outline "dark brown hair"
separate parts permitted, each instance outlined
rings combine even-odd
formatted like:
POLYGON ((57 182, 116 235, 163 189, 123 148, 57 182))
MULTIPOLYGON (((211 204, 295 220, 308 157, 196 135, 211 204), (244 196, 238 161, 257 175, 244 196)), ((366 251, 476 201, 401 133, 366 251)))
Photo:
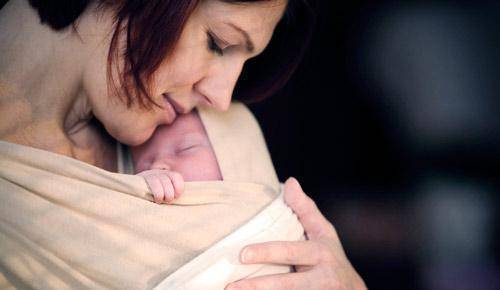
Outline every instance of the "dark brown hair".
MULTIPOLYGON (((181 34, 184 25, 194 9, 203 0, 95 0, 100 8, 106 9, 111 8, 115 13, 116 26, 111 42, 108 55, 108 77, 111 85, 129 107, 136 102, 141 106, 147 108, 155 104, 148 92, 148 85, 153 74, 172 51, 181 34), (112 72, 117 59, 122 55, 124 56, 124 72, 119 76, 120 90, 115 85, 115 81, 112 72), (126 33, 126 45, 124 53, 118 50, 118 40, 122 33, 126 33)), ((309 42, 315 18, 311 8, 305 0, 289 0, 284 16, 276 28, 273 38, 264 52, 259 56, 247 62, 244 70, 235 88, 235 97, 248 102, 261 100, 273 94, 287 82, 298 65, 309 42)), ((90 0, 30 0, 30 4, 37 10, 42 23, 46 23, 56 30, 63 29, 73 24, 73 29, 75 21, 89 5, 90 0)), ((267 0, 224 0, 231 3, 263 1, 267 0)))

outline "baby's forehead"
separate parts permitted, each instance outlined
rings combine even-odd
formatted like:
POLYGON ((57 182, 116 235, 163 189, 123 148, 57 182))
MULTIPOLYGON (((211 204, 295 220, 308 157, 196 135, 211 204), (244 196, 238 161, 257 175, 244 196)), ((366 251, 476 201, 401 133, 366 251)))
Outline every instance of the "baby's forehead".
POLYGON ((208 141, 208 136, 202 131, 193 131, 191 132, 187 132, 184 134, 178 137, 178 142, 188 141, 191 142, 203 142, 208 141))
POLYGON ((191 113, 180 115, 175 119, 173 123, 167 125, 163 125, 159 127, 164 133, 171 134, 176 134, 185 133, 189 131, 199 132, 200 131, 205 131, 201 120, 197 113, 191 111, 191 113))
POLYGON ((199 142, 203 141, 208 140, 208 136, 205 131, 204 127, 197 113, 190 113, 185 115, 181 115, 175 120, 173 124, 159 128, 158 137, 162 138, 162 142, 171 143, 171 144, 178 143, 184 141, 199 142))

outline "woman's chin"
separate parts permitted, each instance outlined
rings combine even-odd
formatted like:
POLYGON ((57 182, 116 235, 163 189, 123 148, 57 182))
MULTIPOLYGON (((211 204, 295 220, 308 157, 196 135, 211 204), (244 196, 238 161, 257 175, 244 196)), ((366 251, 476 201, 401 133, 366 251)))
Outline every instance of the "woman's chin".
POLYGON ((155 130, 144 130, 140 132, 128 131, 130 132, 125 132, 121 134, 115 134, 117 135, 111 134, 111 135, 119 142, 129 146, 138 146, 144 143, 150 138, 154 131, 155 130))

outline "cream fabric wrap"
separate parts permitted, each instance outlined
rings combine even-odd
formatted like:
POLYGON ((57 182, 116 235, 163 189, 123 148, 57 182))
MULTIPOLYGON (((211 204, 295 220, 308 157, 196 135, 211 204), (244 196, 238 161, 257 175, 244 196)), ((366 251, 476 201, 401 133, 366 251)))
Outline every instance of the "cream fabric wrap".
POLYGON ((245 244, 268 240, 296 240, 302 237, 303 229, 289 208, 285 206, 279 191, 279 184, 258 125, 248 110, 242 104, 233 104, 227 113, 200 110, 200 114, 217 156, 224 181, 202 182, 187 182, 184 194, 171 205, 159 205, 151 202, 152 197, 142 177, 109 172, 68 157, 33 148, 0 141, 0 289, 17 288, 60 289, 88 288, 141 289, 221 289, 229 282, 250 276, 290 271, 288 266, 240 265, 237 259, 238 252, 245 244))

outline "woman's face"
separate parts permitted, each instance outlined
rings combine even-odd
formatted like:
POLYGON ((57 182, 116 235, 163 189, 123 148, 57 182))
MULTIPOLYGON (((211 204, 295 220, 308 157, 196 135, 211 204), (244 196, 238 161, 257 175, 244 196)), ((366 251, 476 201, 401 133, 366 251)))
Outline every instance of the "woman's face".
POLYGON ((112 136, 123 143, 130 145, 142 144, 151 136, 157 126, 173 123, 177 114, 189 113, 196 106, 212 107, 219 110, 226 110, 230 104, 232 93, 245 61, 261 53, 270 41, 275 27, 283 15, 286 5, 286 0, 276 0, 234 4, 213 0, 206 0, 201 2, 191 15, 186 24, 172 54, 160 66, 154 75, 150 93, 152 98, 164 108, 153 106, 149 111, 133 105, 130 109, 115 96, 108 96, 106 74, 107 51, 103 49, 91 59, 84 71, 84 91, 88 97, 94 114, 112 136))

